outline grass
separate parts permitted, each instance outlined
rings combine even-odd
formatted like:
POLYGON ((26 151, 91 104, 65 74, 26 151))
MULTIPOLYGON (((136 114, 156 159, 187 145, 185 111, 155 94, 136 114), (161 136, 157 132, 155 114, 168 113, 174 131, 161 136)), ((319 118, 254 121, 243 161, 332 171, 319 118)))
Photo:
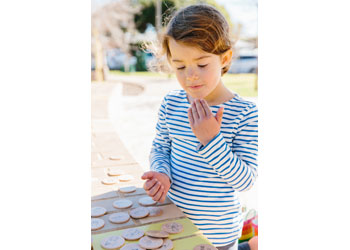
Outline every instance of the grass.
MULTIPOLYGON (((117 70, 112 70, 111 69, 110 74, 118 75, 129 76, 136 76, 153 77, 162 77, 166 78, 169 76, 166 74, 159 73, 153 72, 147 72, 149 71, 141 72, 124 72, 117 70)), ((175 77, 173 76, 175 75, 171 75, 171 78, 175 77)))
POLYGON ((256 97, 258 96, 258 92, 256 88, 255 87, 257 76, 256 74, 225 74, 222 79, 225 86, 227 87, 234 92, 238 93, 240 96, 247 97, 256 97))
MULTIPOLYGON (((258 96, 258 92, 256 88, 255 87, 255 83, 257 76, 256 74, 225 74, 222 78, 224 85, 234 92, 235 92, 244 97, 256 97, 258 96)), ((128 72, 128 73, 120 71, 110 71, 111 74, 130 76, 133 75, 133 76, 154 77, 162 77, 167 78, 170 77, 166 74, 157 73, 153 72, 128 72)), ((174 74, 173 74, 169 76, 171 77, 169 78, 175 78, 174 74)))

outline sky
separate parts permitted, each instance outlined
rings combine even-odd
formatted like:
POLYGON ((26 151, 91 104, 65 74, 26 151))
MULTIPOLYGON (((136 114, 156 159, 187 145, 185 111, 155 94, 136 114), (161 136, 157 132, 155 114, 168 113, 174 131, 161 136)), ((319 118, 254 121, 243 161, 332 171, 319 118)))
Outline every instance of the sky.
POLYGON ((258 36, 258 11, 257 0, 216 0, 217 2, 225 7, 230 15, 232 23, 240 22, 242 25, 241 35, 252 36, 258 36))
MULTIPOLYGON (((225 7, 230 15, 232 23, 241 23, 242 25, 241 36, 257 36, 258 32, 258 13, 257 0, 216 0, 217 2, 225 7)), ((95 6, 102 5, 111 1, 112 0, 92 0, 92 4, 91 9, 94 10, 95 6)))

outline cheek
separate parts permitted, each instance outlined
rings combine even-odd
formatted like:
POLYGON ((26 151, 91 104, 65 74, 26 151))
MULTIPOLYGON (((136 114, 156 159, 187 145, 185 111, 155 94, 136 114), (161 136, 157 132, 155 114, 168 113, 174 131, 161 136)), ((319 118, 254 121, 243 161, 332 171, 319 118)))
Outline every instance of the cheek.
POLYGON ((176 71, 176 77, 181 86, 185 86, 186 82, 186 78, 184 73, 181 72, 183 71, 176 71))
POLYGON ((207 70, 203 71, 201 75, 201 79, 203 79, 208 83, 214 84, 219 81, 219 80, 221 76, 221 71, 216 70, 218 69, 208 68, 207 70))

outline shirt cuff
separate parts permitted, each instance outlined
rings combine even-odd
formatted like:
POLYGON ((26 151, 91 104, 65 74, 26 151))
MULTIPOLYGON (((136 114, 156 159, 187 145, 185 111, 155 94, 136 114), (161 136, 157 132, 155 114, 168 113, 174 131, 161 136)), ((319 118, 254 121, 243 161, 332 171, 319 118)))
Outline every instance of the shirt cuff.
POLYGON ((206 156, 207 153, 211 153, 210 152, 213 147, 221 146, 222 139, 224 139, 221 133, 220 132, 206 145, 205 146, 200 143, 198 145, 196 149, 201 155, 206 156))

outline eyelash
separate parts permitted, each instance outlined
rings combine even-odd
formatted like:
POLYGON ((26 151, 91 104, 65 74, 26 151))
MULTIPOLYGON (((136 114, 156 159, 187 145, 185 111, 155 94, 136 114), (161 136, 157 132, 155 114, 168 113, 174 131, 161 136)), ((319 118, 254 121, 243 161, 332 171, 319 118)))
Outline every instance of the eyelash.
MULTIPOLYGON (((198 65, 198 67, 203 68, 207 66, 208 64, 204 65, 198 65)), ((177 68, 177 70, 182 70, 186 67, 180 67, 182 68, 177 68)))

